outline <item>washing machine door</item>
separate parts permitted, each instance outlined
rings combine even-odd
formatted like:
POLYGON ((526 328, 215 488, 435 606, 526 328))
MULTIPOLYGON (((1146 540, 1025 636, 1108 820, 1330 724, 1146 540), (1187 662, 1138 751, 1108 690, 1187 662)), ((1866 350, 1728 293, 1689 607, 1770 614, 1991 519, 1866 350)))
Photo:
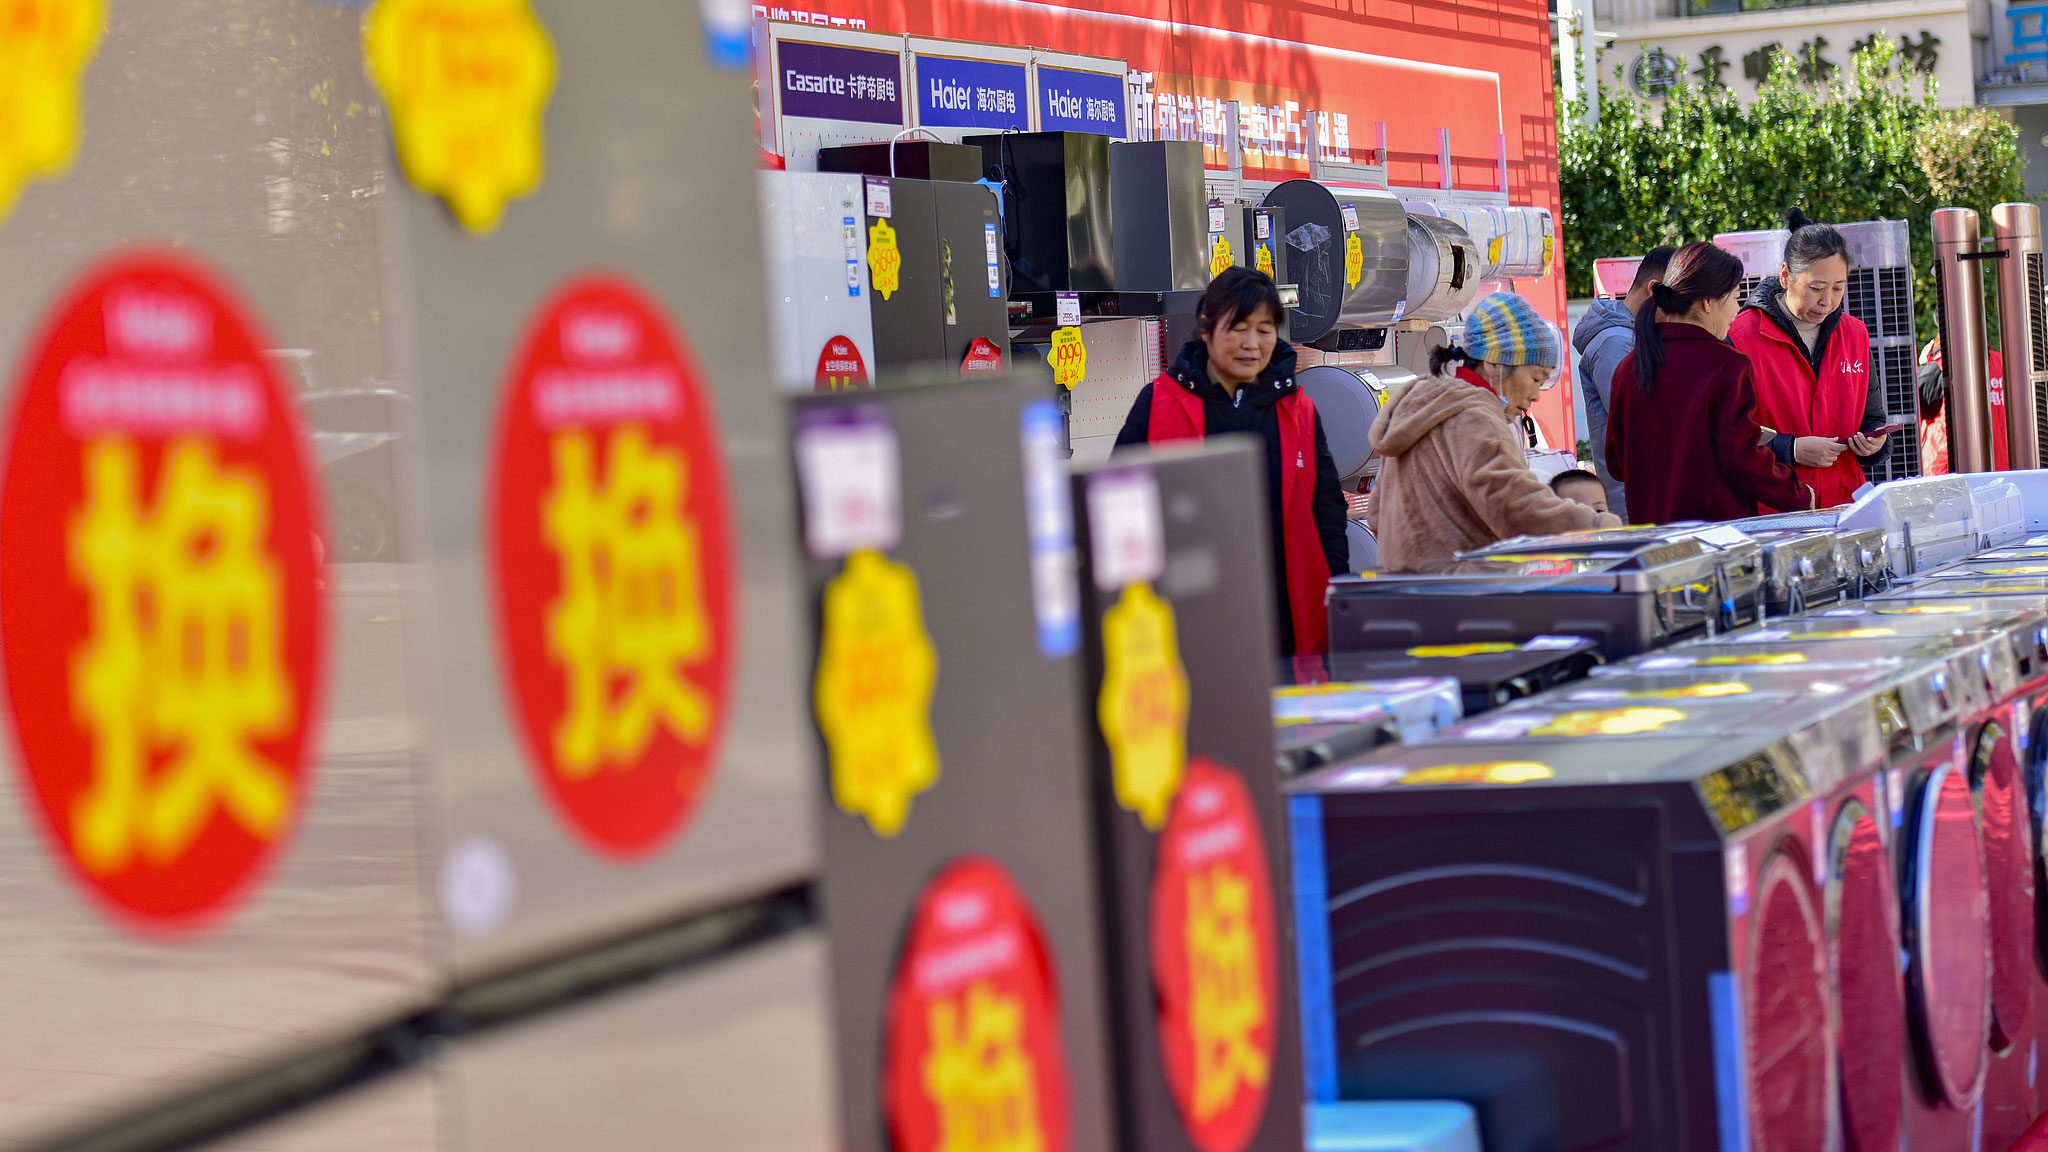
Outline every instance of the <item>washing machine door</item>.
POLYGON ((2027 736, 2022 765, 2022 779, 2035 854, 2034 873, 2036 948, 2040 964, 2048 971, 2048 701, 2037 700, 2030 702, 2029 712, 2021 718, 2027 736))
POLYGON ((1347 481, 1362 472, 1373 455, 1368 434, 1386 399, 1386 386, 1372 372, 1327 365, 1320 365, 1298 371, 1296 378, 1298 384, 1313 402, 1340 478, 1347 481))
POLYGON ((2009 731, 1995 720, 1981 729, 1973 757, 1971 776, 1983 831, 1991 952, 1992 1045, 2003 1052, 2029 1035, 2032 1013, 2032 949, 2035 933, 2035 856, 2024 782, 2009 731))
POLYGON ((1835 980, 1835 1015, 1839 1029, 1839 1067, 1845 1152, 1895 1152, 1900 1146, 1904 1100, 1901 1072, 1906 1058, 1905 995, 1897 961, 1900 945, 1899 910, 1889 854, 1875 816, 1861 801, 1850 799, 1839 808, 1826 845, 1829 863, 1824 902, 1835 980))
POLYGON ((1959 1111, 1971 1109, 1980 1095, 1988 1064, 1986 1038, 1990 1025, 1989 912, 1984 880, 1984 850, 1967 773, 1944 764, 1931 770, 1906 800, 1902 920, 1907 954, 1909 1015, 1922 1074, 1930 1093, 1959 1111))
POLYGON ((1802 859, 1782 849, 1774 851, 1758 875, 1751 944, 1748 1016, 1751 1138, 1748 1146, 1758 1152, 1809 1152, 1826 1147, 1833 1076, 1828 1020, 1827 949, 1822 920, 1802 859))
POLYGON ((1374 571, 1378 566, 1376 540, 1371 531, 1363 524, 1354 520, 1346 521, 1346 529, 1349 554, 1349 570, 1354 574, 1374 571))

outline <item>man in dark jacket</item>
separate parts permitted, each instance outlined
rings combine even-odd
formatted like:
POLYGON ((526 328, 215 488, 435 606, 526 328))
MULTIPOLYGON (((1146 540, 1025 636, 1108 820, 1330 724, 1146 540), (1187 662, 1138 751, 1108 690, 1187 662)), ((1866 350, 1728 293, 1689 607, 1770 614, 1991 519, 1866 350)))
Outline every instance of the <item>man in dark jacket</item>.
MULTIPOLYGON (((1283 443, 1282 401, 1307 402, 1295 380, 1296 355, 1290 344, 1273 337, 1270 358, 1253 378, 1228 389, 1211 377, 1212 345, 1230 336, 1214 332, 1248 316, 1255 327, 1269 322, 1275 330, 1281 314, 1278 295, 1267 276, 1244 269, 1232 269, 1217 279, 1228 290, 1243 290, 1244 300, 1224 298, 1212 307, 1205 299, 1205 337, 1187 342, 1174 365, 1140 392, 1115 443, 1118 449, 1166 438, 1153 434, 1154 390, 1163 386, 1183 389, 1199 402, 1203 419, 1202 437, 1240 433, 1258 436, 1265 447, 1270 553, 1273 559, 1277 622, 1283 655, 1321 650, 1321 643, 1305 648, 1297 646, 1297 625, 1290 604, 1289 567, 1283 469, 1309 466, 1307 459, 1291 458, 1283 443)), ((1313 529, 1329 573, 1347 573, 1346 501, 1321 422, 1316 418, 1313 429, 1313 529)), ((1292 457, 1308 455, 1298 449, 1292 457)))
POLYGON ((1609 510, 1627 522, 1623 485, 1611 475, 1606 456, 1606 437, 1614 371, 1635 346, 1635 314, 1648 301, 1652 288, 1664 278, 1674 247, 1664 246, 1653 249, 1639 264, 1629 291, 1621 300, 1597 299, 1575 328, 1572 342, 1578 354, 1576 375, 1587 414, 1588 435, 1596 471, 1606 490, 1609 510))

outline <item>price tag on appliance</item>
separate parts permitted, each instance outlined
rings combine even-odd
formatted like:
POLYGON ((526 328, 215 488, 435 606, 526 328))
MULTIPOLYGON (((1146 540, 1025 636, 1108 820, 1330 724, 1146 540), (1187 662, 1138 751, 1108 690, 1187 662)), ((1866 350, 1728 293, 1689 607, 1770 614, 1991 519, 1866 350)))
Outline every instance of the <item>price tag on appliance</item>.
POLYGON ((988 293, 991 298, 999 296, 1000 290, 999 241, 997 224, 988 221, 984 226, 985 254, 988 293))
POLYGON ((1155 581, 1164 570, 1164 539, 1160 497, 1156 481, 1148 467, 1138 466, 1098 472, 1089 479, 1087 494, 1095 584, 1108 593, 1133 584, 1155 581))
POLYGON ((1209 221, 1208 230, 1212 235, 1221 233, 1225 230, 1226 208, 1220 204, 1210 204, 1208 211, 1208 217, 1209 221))
POLYGON ((1080 327, 1062 327, 1053 332, 1049 356, 1056 384, 1064 389, 1071 391, 1086 377, 1087 353, 1080 327))
POLYGON ((796 432, 795 453, 803 502, 806 547, 816 559, 836 559, 861 550, 888 551, 900 542, 902 522, 898 444, 893 428, 877 410, 843 409, 810 413, 796 432))
POLYGON ((1362 280, 1363 264, 1363 253, 1361 239, 1356 235, 1352 235, 1347 238, 1345 263, 1346 267, 1346 283, 1348 287, 1356 288, 1362 280))
POLYGON ((1078 325, 1081 321, 1079 294, 1075 292, 1058 292, 1056 296, 1056 323, 1061 326, 1078 325))
POLYGON ((1227 237, 1218 233, 1212 246, 1210 269, 1212 278, 1219 275, 1234 264, 1234 255, 1227 237))
POLYGON ((1356 232, 1360 228, 1356 205, 1347 204, 1342 206, 1341 211, 1344 228, 1348 232, 1356 232))
POLYGON ((1269 213, 1262 211, 1255 213, 1255 220, 1256 238, 1262 241, 1271 240, 1271 218, 1269 213))
POLYGON ((886 302, 900 287, 900 277, 902 266, 902 256, 896 241, 896 232, 885 219, 877 219, 869 227, 868 262, 875 290, 886 302))
POLYGON ((862 259, 858 219, 851 215, 845 215, 842 221, 842 240, 844 249, 849 298, 859 298, 860 292, 862 259))
POLYGON ((878 177, 867 177, 865 182, 867 211, 868 216, 886 219, 892 217, 892 187, 887 179, 878 177))

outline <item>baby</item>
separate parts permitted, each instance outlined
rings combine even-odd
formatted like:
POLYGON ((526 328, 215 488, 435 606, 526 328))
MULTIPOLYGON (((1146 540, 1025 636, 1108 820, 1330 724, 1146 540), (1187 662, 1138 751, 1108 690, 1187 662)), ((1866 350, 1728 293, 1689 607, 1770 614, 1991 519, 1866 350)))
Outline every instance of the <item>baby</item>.
POLYGON ((1563 498, 1586 505, 1603 514, 1608 512, 1607 494, 1604 485, 1595 473, 1582 469, 1565 469, 1552 479, 1551 486, 1554 493, 1563 498))

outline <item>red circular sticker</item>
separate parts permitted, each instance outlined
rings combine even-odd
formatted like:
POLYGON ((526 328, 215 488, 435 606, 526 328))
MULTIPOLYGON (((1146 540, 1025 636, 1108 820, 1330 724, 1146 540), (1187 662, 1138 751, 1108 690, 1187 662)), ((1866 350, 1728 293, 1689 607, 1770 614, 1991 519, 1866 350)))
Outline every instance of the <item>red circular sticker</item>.
POLYGON ((819 359, 815 377, 814 390, 818 392, 832 392, 867 389, 871 386, 865 363, 859 348, 852 339, 842 335, 833 337, 826 342, 819 359))
POLYGON ((653 302, 628 282, 588 276, 563 287, 531 321, 505 392, 490 518, 499 628, 511 694, 541 786, 579 837, 597 853, 626 860, 654 852, 683 826, 709 786, 728 706, 728 676, 737 636, 731 601, 731 554, 725 479, 714 413, 694 363, 653 302))
POLYGON ((1027 899, 1000 865, 983 857, 966 857, 953 862, 925 888, 913 910, 887 1005, 883 1084, 885 1117, 897 1152, 928 1152, 964 1148, 1023 1148, 1063 1152, 1069 1147, 1067 1084, 1054 961, 1027 899))
POLYGON ((1191 1139, 1204 1152, 1240 1152, 1255 1135, 1266 1111, 1277 1041, 1278 971, 1274 899, 1263 833, 1243 777, 1200 756, 1192 758, 1159 841, 1152 891, 1152 965, 1159 1002, 1159 1038, 1169 1086, 1191 1139))
POLYGON ((147 931, 190 930, 219 917, 244 897, 290 835, 312 780, 307 737, 316 722, 324 641, 314 492, 298 423, 262 350, 273 346, 225 283, 181 256, 151 253, 117 256, 89 271, 53 311, 21 366, 0 513, 7 560, 0 568, 0 627, 20 768, 65 865, 121 919, 147 931))
POLYGON ((961 366, 963 376, 981 372, 1000 372, 1003 367, 1003 356, 1001 351, 992 341, 978 336, 970 345, 965 354, 961 366))

